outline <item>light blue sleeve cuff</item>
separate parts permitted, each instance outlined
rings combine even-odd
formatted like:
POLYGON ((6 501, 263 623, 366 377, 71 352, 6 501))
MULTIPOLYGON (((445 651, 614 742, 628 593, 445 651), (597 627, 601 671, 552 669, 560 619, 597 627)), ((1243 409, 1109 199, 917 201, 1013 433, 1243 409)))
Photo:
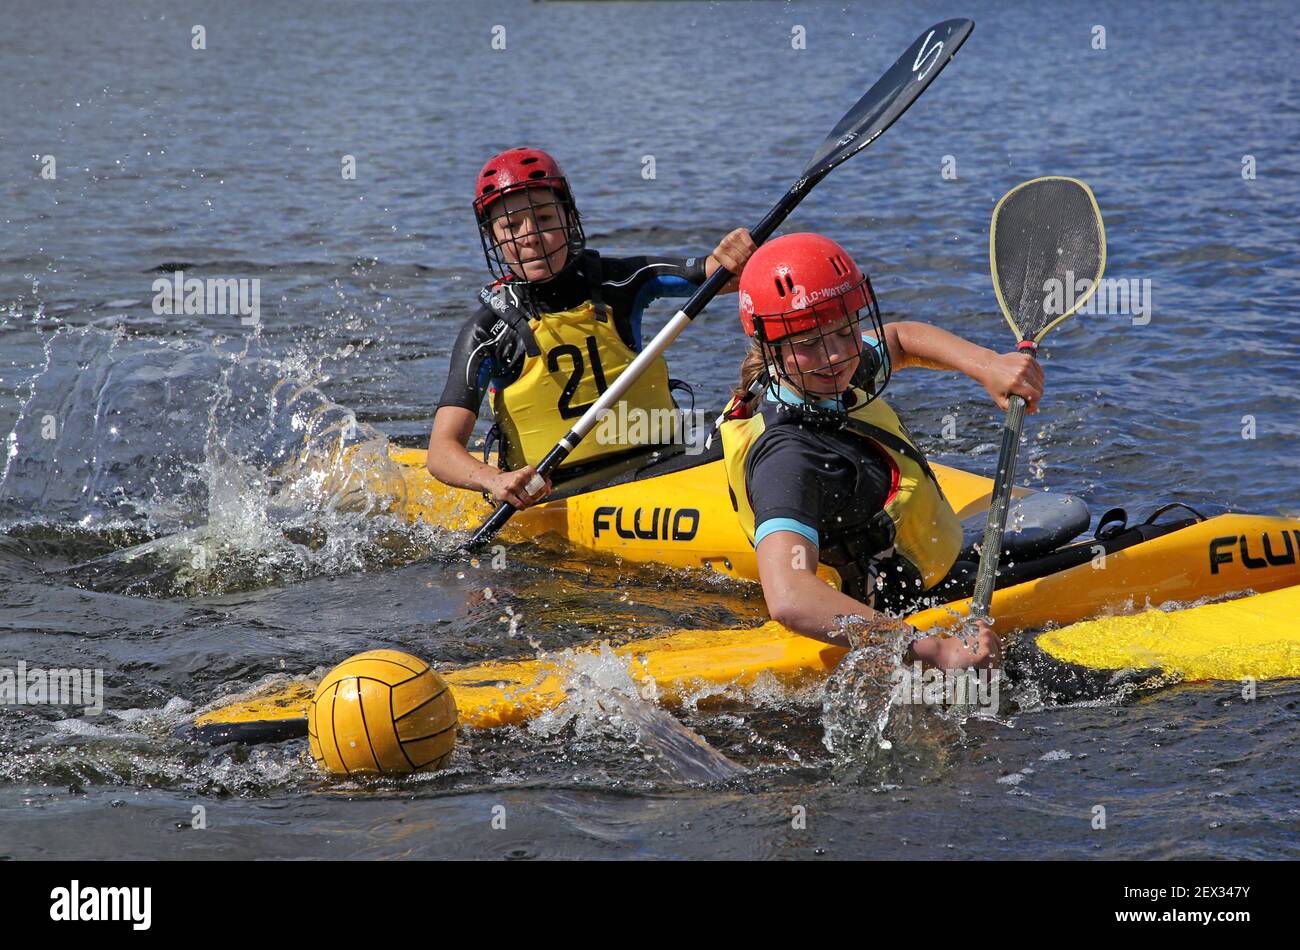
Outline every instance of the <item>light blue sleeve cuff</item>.
POLYGON ((811 542, 814 546, 819 546, 819 534, 815 529, 796 520, 788 518, 773 518, 765 521, 755 529, 755 548, 767 536, 778 531, 789 531, 799 534, 811 542))
POLYGON ((862 336, 863 343, 875 349, 883 355, 885 351, 884 341, 877 339, 867 331, 863 331, 862 336))

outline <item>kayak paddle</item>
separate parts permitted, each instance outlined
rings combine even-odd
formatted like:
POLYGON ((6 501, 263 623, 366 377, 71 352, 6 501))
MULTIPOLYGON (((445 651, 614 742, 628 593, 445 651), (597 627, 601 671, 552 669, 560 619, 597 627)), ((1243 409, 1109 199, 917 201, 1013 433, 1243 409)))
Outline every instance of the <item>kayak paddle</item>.
MULTIPOLYGON (((1104 224, 1095 198, 1088 185, 1074 178, 1051 176, 1027 181, 1010 190, 995 207, 990 227, 990 263, 993 283, 999 307, 1017 338, 1017 349, 1034 356, 1047 333, 1079 309, 1094 293, 1104 271, 1106 254, 1104 224)), ((970 613, 971 619, 990 621, 989 611, 997 573, 1026 401, 1019 395, 1010 396, 970 613)))
MULTIPOLYGON (((962 17, 940 22, 921 35, 835 126, 793 185, 750 233, 755 245, 762 244, 806 196, 831 170, 862 150, 889 128, 913 103, 945 67, 975 27, 973 21, 962 17)), ((720 266, 586 412, 537 466, 536 475, 526 487, 531 495, 543 488, 545 478, 562 463, 608 411, 613 408, 647 368, 662 353, 719 292, 733 275, 720 266)), ((468 552, 479 549, 498 533, 518 509, 504 502, 463 546, 468 552)))

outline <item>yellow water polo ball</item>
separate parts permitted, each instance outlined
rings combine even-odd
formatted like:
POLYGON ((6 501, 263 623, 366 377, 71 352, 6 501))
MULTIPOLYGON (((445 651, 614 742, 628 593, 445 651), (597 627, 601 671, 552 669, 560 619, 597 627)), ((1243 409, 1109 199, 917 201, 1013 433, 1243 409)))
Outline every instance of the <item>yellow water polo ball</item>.
POLYGON ((451 756, 458 729, 458 712, 451 689, 442 677, 421 659, 401 651, 382 649, 357 654, 332 669, 319 684, 308 707, 308 730, 311 755, 326 771, 338 776, 403 774, 440 769, 451 756))

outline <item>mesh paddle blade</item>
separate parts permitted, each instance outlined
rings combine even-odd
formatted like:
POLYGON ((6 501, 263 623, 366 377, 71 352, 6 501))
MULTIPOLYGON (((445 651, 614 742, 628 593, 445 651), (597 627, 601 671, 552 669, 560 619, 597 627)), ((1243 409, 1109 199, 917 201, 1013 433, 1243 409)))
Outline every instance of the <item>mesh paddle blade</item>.
POLYGON ((1020 340, 1040 341, 1054 326, 1079 309, 1095 291, 1105 267, 1105 238, 1102 217, 1091 189, 1080 180, 1064 177, 1045 177, 1022 183, 1007 193, 994 209, 990 232, 990 263, 995 290, 1003 313, 1020 340))

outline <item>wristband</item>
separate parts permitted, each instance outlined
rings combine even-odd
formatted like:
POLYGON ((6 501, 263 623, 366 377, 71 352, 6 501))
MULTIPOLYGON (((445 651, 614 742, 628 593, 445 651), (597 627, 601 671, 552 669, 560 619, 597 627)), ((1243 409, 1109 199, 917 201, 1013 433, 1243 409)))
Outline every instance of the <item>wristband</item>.
POLYGON ((702 285, 707 279, 707 260, 711 254, 707 254, 702 257, 694 258, 688 260, 686 279, 697 286, 702 285))

